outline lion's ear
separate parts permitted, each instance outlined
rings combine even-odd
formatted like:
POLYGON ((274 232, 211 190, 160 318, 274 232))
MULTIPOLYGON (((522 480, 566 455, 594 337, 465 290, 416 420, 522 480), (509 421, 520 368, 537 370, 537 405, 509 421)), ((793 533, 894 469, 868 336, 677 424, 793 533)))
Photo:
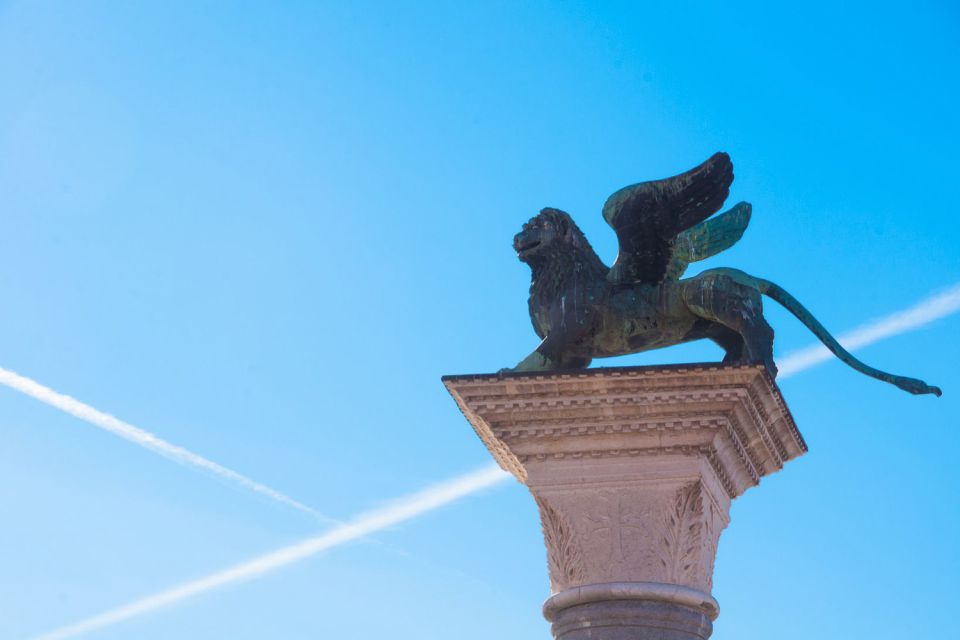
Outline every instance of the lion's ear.
POLYGON ((573 234, 573 226, 570 217, 564 212, 558 209, 548 207, 541 210, 541 215, 545 217, 556 228, 558 235, 567 240, 571 240, 577 234, 573 234))

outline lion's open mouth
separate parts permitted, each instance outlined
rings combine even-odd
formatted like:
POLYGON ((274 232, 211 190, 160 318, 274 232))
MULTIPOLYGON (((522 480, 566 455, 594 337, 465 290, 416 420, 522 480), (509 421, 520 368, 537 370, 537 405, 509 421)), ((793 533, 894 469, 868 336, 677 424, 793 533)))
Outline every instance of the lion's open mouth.
POLYGON ((532 250, 539 246, 542 243, 539 241, 533 241, 517 247, 517 253, 522 254, 527 253, 532 250))

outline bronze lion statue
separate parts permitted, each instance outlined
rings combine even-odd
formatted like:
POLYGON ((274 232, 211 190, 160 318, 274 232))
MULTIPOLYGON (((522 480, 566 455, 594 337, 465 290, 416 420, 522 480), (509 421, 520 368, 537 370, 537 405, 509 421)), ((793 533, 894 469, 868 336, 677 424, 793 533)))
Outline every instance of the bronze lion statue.
POLYGON ((700 339, 711 339, 725 351, 724 363, 763 363, 774 377, 777 371, 773 356, 774 331, 763 317, 763 294, 778 302, 806 325, 839 359, 860 372, 915 394, 941 394, 940 389, 917 379, 897 376, 867 366, 848 352, 794 297, 774 283, 731 268, 711 269, 689 279, 680 279, 689 263, 715 255, 736 243, 747 229, 752 207, 744 202, 713 218, 727 197, 734 170, 728 155, 721 151, 696 168, 675 177, 628 186, 610 196, 602 209, 604 218, 617 234, 620 252, 612 268, 602 262, 569 214, 547 207, 525 224, 513 242, 519 258, 532 268, 529 309, 534 329, 543 342, 511 371, 535 371, 586 368, 594 358, 631 354, 700 339))

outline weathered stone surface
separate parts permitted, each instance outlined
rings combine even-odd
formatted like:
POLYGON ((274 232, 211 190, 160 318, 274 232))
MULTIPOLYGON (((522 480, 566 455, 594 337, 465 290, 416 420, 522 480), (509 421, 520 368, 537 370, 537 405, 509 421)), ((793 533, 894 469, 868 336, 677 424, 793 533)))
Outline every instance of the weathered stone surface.
POLYGON ((553 597, 546 603, 545 614, 554 623, 555 636, 564 640, 638 638, 707 638, 718 608, 711 596, 713 565, 720 533, 728 525, 730 501, 807 449, 765 366, 685 365, 681 366, 618 368, 542 373, 447 376, 443 381, 479 436, 501 466, 527 485, 539 507, 553 597), (674 629, 669 635, 644 635, 639 630, 650 616, 659 619, 649 628, 674 629))

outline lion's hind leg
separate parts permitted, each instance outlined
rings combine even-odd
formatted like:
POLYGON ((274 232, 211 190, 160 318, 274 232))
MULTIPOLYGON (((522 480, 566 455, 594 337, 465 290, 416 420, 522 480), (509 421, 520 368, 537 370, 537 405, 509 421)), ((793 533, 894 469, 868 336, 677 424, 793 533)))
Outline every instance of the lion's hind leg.
POLYGON ((696 315, 719 325, 707 335, 726 351, 725 363, 753 363, 764 364, 775 377, 777 369, 773 357, 773 330, 763 317, 761 295, 759 291, 722 274, 712 274, 708 273, 684 282, 683 299, 689 310, 696 315))
POLYGON ((740 362, 743 356, 744 346, 744 341, 740 334, 719 323, 712 323, 706 332, 706 337, 712 341, 724 350, 725 354, 722 362, 726 364, 731 364, 740 362))

